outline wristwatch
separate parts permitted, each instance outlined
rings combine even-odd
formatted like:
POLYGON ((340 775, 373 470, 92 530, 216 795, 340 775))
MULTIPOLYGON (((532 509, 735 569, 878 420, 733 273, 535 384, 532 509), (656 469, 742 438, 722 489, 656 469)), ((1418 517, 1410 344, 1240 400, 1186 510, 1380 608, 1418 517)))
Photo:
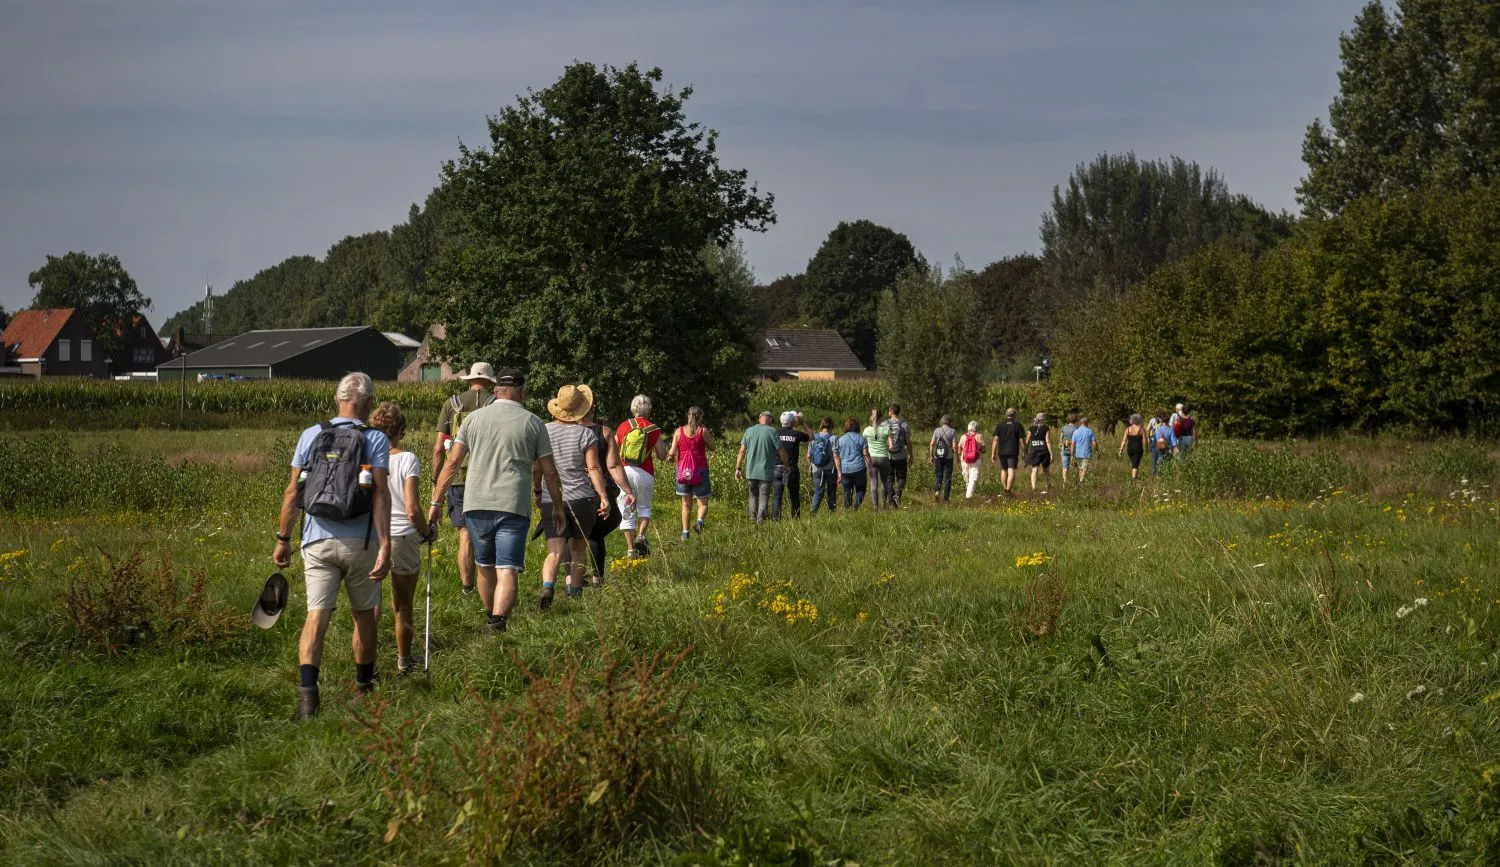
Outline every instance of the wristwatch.
POLYGON ((278 542, 289 543, 291 542, 291 536, 282 534, 278 532, 275 533, 275 537, 278 542))

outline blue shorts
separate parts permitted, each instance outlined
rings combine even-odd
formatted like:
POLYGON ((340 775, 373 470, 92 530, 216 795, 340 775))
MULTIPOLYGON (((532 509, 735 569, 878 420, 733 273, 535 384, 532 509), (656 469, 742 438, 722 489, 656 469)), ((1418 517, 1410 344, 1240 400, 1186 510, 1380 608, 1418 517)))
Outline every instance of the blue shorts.
POLYGON ((692 485, 679 481, 675 485, 676 493, 680 496, 690 496, 699 499, 707 499, 712 497, 712 490, 710 477, 706 473, 700 484, 692 485))
POLYGON ((522 571, 524 567, 527 536, 530 529, 528 518, 515 513, 487 510, 468 510, 463 514, 473 547, 476 564, 482 567, 522 571))
POLYGON ((1061 465, 1064 470, 1068 469, 1072 465, 1073 459, 1071 454, 1067 451, 1063 451, 1061 455, 1061 465))

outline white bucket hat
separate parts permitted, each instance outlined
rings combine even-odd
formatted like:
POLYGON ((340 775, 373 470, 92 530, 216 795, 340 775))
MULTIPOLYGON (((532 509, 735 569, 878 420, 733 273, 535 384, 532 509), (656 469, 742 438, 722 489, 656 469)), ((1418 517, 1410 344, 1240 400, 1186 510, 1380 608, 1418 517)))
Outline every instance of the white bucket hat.
POLYGON ((483 380, 492 383, 496 383, 496 376, 492 365, 486 362, 476 362, 471 367, 469 373, 460 377, 464 381, 483 380))

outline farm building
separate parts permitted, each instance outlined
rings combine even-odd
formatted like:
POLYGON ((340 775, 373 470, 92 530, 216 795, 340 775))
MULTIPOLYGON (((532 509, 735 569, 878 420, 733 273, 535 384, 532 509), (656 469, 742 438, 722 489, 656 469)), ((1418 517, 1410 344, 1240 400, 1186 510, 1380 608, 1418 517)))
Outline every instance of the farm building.
POLYGON ((393 380, 402 366, 404 351, 378 330, 370 326, 257 330, 226 339, 162 364, 156 368, 159 380, 175 380, 185 375, 191 378, 209 377, 280 378, 335 380, 352 371, 363 371, 378 380, 393 380))
POLYGON ((121 357, 108 359, 111 374, 120 375, 154 372, 158 365, 168 360, 170 355, 154 329, 144 315, 137 313, 132 316, 129 327, 119 335, 125 343, 125 350, 121 357))
POLYGON ((424 338, 414 357, 400 372, 398 380, 404 382, 447 380, 455 379, 457 375, 448 362, 437 359, 432 353, 432 341, 445 339, 446 333, 445 325, 433 324, 424 338))
POLYGON ((56 308, 20 311, 13 316, 0 336, 0 373, 35 377, 60 375, 105 378, 109 375, 108 365, 102 351, 96 348, 91 328, 73 308, 56 308))
POLYGON ((824 329, 774 329, 761 332, 757 339, 759 375, 772 379, 789 378, 813 381, 820 381, 868 377, 868 372, 847 343, 836 331, 824 329))

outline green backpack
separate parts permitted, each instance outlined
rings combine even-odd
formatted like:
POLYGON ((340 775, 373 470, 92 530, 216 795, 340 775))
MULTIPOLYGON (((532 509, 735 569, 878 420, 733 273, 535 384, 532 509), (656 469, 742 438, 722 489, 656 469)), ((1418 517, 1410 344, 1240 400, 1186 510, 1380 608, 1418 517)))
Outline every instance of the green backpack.
POLYGON ((626 434, 621 444, 620 451, 620 458, 627 463, 638 466, 642 466, 649 457, 649 434, 660 429, 655 424, 647 422, 643 425, 638 424, 639 420, 633 420, 631 429, 626 434))

